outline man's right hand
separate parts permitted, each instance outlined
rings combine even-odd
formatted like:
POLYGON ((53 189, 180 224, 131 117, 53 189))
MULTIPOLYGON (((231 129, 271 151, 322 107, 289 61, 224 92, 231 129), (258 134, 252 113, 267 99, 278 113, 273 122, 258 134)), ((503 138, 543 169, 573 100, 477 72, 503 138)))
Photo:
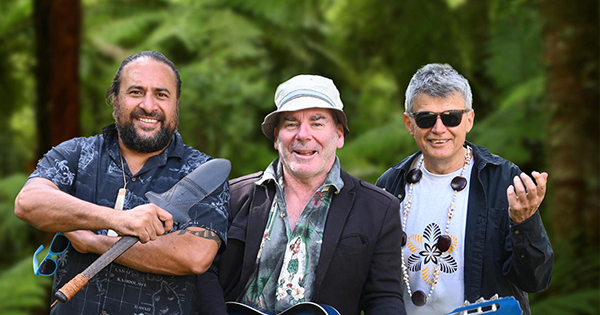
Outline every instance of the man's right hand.
POLYGON ((173 226, 173 219, 171 214, 165 210, 151 203, 138 206, 130 210, 120 211, 115 211, 114 221, 115 225, 111 228, 121 235, 129 235, 138 237, 141 243, 145 243, 149 241, 154 240, 159 236, 164 234, 171 230, 173 226))

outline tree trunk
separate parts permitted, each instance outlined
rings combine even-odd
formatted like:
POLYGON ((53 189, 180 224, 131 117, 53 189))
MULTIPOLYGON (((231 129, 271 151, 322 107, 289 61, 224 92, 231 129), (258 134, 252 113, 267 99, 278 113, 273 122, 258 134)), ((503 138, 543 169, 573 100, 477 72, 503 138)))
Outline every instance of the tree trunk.
MULTIPOLYGON (((80 135, 80 87, 78 74, 79 65, 81 19, 82 13, 80 0, 33 0, 33 7, 37 64, 35 73, 37 86, 36 91, 37 98, 35 106, 36 111, 37 145, 37 159, 41 158, 48 150, 66 140, 80 135)), ((34 310, 34 314, 48 314, 50 310, 48 304, 34 310)), ((46 242, 50 242, 53 235, 48 232, 46 242)), ((51 290, 48 288, 48 296, 44 301, 50 301, 51 290)))
POLYGON ((548 200, 553 209, 552 225, 554 240, 569 240, 583 251, 597 247, 599 236, 599 191, 599 134, 600 101, 599 84, 599 0, 562 1, 546 0, 542 3, 543 16, 547 19, 544 30, 545 42, 545 60, 548 68, 548 106, 550 114, 548 152, 550 159, 550 169, 549 176, 553 185, 548 200))
POLYGON ((80 135, 80 125, 79 121, 80 109, 80 89, 78 73, 80 45, 81 13, 81 5, 80 0, 33 0, 36 41, 36 57, 37 61, 36 74, 37 87, 36 118, 36 123, 38 138, 37 157, 41 158, 49 149, 63 141, 80 135))

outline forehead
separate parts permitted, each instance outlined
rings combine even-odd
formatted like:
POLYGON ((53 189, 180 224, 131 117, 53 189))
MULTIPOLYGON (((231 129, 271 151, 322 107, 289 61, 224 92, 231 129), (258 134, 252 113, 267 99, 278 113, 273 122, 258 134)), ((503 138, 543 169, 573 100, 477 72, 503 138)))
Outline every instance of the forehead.
POLYGON ((284 119, 292 119, 299 120, 304 118, 307 119, 315 119, 319 118, 332 119, 333 117, 331 110, 322 108, 310 108, 308 109, 299 110, 297 111, 283 112, 279 115, 280 121, 284 119))
POLYGON ((457 92, 452 92, 454 93, 449 94, 444 97, 437 97, 431 96, 425 93, 421 93, 420 95, 415 98, 413 112, 421 111, 440 111, 452 109, 465 109, 464 99, 461 94, 457 92))
POLYGON ((122 84, 121 85, 122 88, 127 88, 132 85, 138 85, 143 87, 156 88, 166 88, 173 92, 176 90, 176 79, 175 74, 169 66, 162 62, 149 58, 142 57, 130 63, 123 68, 121 75, 122 84))

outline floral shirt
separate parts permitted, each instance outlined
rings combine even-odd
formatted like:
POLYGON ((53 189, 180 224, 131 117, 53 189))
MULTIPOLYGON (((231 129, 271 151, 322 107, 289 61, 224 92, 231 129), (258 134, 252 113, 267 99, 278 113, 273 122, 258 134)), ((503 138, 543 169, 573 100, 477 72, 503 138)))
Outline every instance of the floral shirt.
POLYGON ((311 300, 317 267, 320 255, 323 233, 333 194, 338 192, 342 189, 344 184, 340 176, 340 164, 337 158, 324 184, 315 192, 313 197, 305 207, 294 229, 290 227, 286 206, 281 161, 277 166, 273 163, 267 168, 263 176, 256 184, 262 185, 267 181, 274 181, 276 185, 276 195, 270 211, 269 216, 256 261, 256 267, 254 273, 251 277, 241 298, 242 302, 260 307, 272 312, 281 312, 298 303, 311 300))

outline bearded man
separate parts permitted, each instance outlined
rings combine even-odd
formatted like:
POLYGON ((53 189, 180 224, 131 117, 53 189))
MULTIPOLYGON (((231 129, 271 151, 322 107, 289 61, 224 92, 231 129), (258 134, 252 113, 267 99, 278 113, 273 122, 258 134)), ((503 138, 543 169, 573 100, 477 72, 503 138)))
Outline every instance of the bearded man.
POLYGON ((50 232, 63 232, 71 242, 68 250, 58 256, 53 291, 60 289, 63 285, 85 269, 118 240, 116 234, 137 236, 140 241, 98 274, 67 303, 57 303, 50 314, 198 314, 204 301, 198 301, 196 276, 207 271, 226 237, 229 196, 228 181, 189 210, 191 220, 185 223, 174 223, 171 213, 147 201, 145 192, 163 193, 196 168, 212 158, 184 144, 177 130, 181 85, 181 79, 173 63, 160 53, 147 51, 132 55, 123 60, 107 93, 107 98, 113 105, 115 124, 105 127, 102 134, 86 138, 77 138, 65 141, 48 152, 40 162, 17 197, 15 203, 15 215, 38 229, 50 232))

